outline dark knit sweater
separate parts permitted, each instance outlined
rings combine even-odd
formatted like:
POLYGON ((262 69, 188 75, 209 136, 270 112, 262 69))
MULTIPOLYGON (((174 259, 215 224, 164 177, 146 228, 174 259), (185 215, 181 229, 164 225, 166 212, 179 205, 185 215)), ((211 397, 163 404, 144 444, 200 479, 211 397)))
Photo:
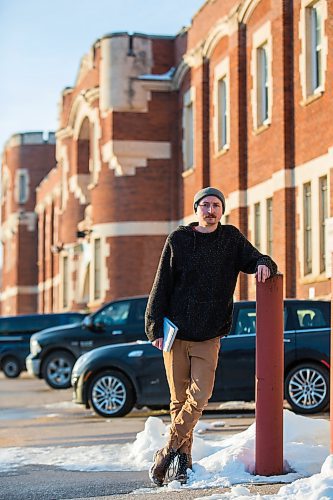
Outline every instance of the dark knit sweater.
POLYGON ((262 264, 270 268, 271 276, 277 273, 277 266, 269 256, 261 254, 245 237, 237 228, 231 225, 219 225, 213 233, 202 233, 193 229, 197 223, 193 223, 188 226, 180 226, 169 235, 165 243, 152 289, 150 294, 146 311, 146 334, 150 342, 163 336, 163 317, 167 317, 179 327, 177 338, 182 340, 201 341, 229 334, 232 322, 233 296, 239 272, 250 273, 255 273, 258 266, 262 264))

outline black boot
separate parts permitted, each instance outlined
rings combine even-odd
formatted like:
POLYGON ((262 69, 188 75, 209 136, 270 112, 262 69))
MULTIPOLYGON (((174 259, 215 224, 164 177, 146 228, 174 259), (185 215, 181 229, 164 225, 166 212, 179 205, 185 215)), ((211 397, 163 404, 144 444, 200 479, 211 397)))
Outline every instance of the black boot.
POLYGON ((171 463, 175 458, 177 454, 176 450, 165 448, 161 448, 163 449, 157 451, 154 455, 154 462, 149 472, 149 476, 152 482, 158 486, 162 486, 167 472, 171 463))
POLYGON ((178 453, 178 465, 175 477, 175 480, 180 482, 182 484, 186 484, 188 478, 187 473, 187 469, 190 468, 190 455, 189 455, 185 453, 178 453))

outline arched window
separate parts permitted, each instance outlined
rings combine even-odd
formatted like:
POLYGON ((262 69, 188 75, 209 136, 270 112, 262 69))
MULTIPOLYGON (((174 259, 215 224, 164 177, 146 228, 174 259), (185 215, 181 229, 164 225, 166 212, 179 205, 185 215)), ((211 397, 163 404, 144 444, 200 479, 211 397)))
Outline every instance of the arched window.
POLYGON ((77 174, 89 174, 90 170, 89 166, 90 164, 91 153, 90 140, 90 123, 88 118, 85 118, 82 123, 78 139, 77 146, 77 174))

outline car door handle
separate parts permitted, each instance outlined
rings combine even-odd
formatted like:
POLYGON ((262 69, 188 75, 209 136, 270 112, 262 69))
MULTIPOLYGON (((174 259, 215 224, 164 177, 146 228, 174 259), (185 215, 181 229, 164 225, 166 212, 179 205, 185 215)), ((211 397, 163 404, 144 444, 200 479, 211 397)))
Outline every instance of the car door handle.
POLYGON ((291 341, 291 339, 284 338, 283 341, 286 343, 290 343, 291 341))
POLYGON ((123 331, 121 330, 113 330, 112 333, 114 335, 119 335, 123 334, 123 331))

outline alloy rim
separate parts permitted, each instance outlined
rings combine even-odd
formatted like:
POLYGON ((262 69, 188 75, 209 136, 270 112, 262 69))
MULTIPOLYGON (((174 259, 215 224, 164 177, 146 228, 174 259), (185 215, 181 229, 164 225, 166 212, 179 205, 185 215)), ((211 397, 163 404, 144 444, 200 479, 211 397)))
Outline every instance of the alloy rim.
POLYGON ((93 386, 92 393, 92 401, 95 407, 102 413, 106 415, 112 415, 118 412, 124 405, 126 401, 126 390, 125 386, 119 378, 109 375, 105 375, 98 379, 93 386))
POLYGON ((16 362, 14 361, 8 361, 5 366, 5 373, 12 376, 16 374, 18 370, 18 367, 16 362))
POLYGON ((312 368, 304 368, 297 371, 291 378, 289 384, 289 395, 294 404, 303 409, 312 409, 317 407, 325 400, 327 393, 327 388, 325 379, 320 372, 312 368))
POLYGON ((62 386, 68 383, 70 379, 72 368, 71 364, 67 360, 63 358, 55 358, 48 364, 47 371, 47 375, 50 381, 55 385, 62 386))

